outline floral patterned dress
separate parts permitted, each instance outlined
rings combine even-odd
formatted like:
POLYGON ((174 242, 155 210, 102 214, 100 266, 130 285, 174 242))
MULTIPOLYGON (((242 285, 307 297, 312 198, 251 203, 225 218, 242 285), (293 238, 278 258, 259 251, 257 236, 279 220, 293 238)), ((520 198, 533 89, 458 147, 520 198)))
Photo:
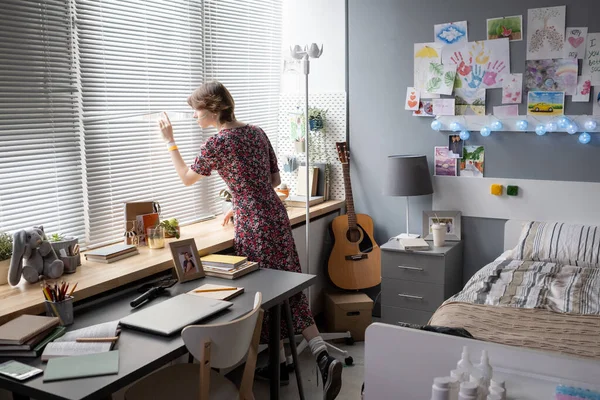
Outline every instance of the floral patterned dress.
MULTIPOLYGON (((301 268, 288 215, 283 204, 271 185, 271 174, 279 171, 276 156, 268 138, 261 128, 249 124, 242 127, 222 130, 203 145, 191 168, 196 173, 207 176, 215 169, 228 185, 233 198, 233 205, 235 233, 234 246, 236 254, 246 256, 249 260, 258 262, 260 267, 301 273, 301 268)), ((300 293, 290 298, 290 306, 293 314, 294 334, 298 334, 314 323, 305 295, 300 293)), ((262 343, 268 341, 269 314, 265 313, 261 338, 262 343)), ((287 329, 284 318, 281 318, 281 339, 288 337, 287 329)))

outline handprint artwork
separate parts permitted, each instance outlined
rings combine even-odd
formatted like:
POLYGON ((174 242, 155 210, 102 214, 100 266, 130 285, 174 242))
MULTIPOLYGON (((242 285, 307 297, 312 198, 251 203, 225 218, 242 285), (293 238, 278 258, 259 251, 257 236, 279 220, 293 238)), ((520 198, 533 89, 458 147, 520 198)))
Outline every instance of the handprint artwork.
POLYGON ((562 58, 564 51, 566 6, 530 9, 528 9, 527 40, 527 60, 536 60, 558 58, 562 58))
POLYGON ((504 79, 509 73, 510 60, 509 49, 509 41, 506 37, 502 39, 470 42, 460 50, 454 52, 450 58, 450 62, 456 65, 457 69, 457 79, 455 84, 455 88, 483 89, 494 88, 500 88, 504 79))

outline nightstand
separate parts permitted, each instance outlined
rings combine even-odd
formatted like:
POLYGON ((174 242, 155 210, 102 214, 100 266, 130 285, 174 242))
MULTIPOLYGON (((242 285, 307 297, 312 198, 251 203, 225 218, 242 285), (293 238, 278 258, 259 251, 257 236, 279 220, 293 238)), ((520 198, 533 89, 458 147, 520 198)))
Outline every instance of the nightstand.
POLYGON ((463 246, 461 241, 455 242, 446 241, 445 247, 433 247, 433 243, 429 240, 430 250, 422 251, 405 251, 400 245, 398 240, 393 239, 381 246, 382 254, 381 313, 383 322, 391 324, 410 323, 423 325, 427 323, 435 310, 447 299, 461 290, 462 286, 463 253, 463 246))

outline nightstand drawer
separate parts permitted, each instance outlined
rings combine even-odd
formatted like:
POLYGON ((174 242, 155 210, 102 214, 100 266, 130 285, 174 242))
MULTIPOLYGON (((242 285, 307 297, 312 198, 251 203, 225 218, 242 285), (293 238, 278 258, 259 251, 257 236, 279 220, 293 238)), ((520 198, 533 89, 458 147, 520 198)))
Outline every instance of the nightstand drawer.
POLYGON ((382 318, 382 322, 394 325, 398 325, 400 323, 406 323, 422 325, 426 325, 430 319, 433 314, 433 312, 400 308, 395 307, 381 306, 382 318))
POLYGON ((382 278, 404 279, 419 282, 442 284, 444 283, 445 265, 445 257, 437 256, 430 256, 396 252, 384 251, 382 254, 382 278))
POLYGON ((382 280, 382 296, 381 300, 384 305, 388 306, 429 311, 435 311, 441 305, 444 300, 444 285, 432 284, 387 278, 382 280))

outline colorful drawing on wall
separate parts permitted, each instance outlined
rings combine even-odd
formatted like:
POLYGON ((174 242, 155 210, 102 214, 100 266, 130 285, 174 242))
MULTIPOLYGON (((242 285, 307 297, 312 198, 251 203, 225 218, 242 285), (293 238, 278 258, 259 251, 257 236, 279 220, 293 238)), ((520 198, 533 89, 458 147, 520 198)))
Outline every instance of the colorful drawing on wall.
POLYGON ((600 33, 588 33, 587 38, 585 57, 583 58, 583 62, 582 75, 586 76, 590 76, 592 85, 600 85, 600 33))
POLYGON ((564 58, 569 58, 582 59, 585 55, 587 32, 588 34, 588 27, 567 27, 566 32, 564 54, 564 58))
POLYGON ((516 105, 494 106, 493 109, 493 115, 499 118, 514 117, 519 115, 519 110, 518 105, 514 104, 516 105))
POLYGON ((577 86, 576 93, 571 97, 572 102, 589 102, 590 98, 591 88, 591 78, 588 76, 579 76, 577 86))
POLYGON ((499 39, 482 41, 470 42, 459 50, 454 52, 450 58, 450 62, 457 65, 457 76, 461 81, 459 85, 454 87, 475 89, 482 88, 501 88, 504 77, 509 74, 510 65, 509 42, 507 38, 499 39))
POLYGON ((564 115, 564 92, 554 92, 532 91, 528 93, 528 106, 527 115, 564 115))
POLYGON ((415 111, 419 109, 419 92, 413 87, 408 87, 407 90, 405 105, 405 110, 411 110, 415 111))
POLYGON ((548 60, 530 60, 526 61, 524 79, 526 92, 533 91, 563 91, 568 95, 574 95, 577 87, 578 64, 577 59, 550 59, 548 60))
POLYGON ((460 162, 460 176, 467 177, 477 177, 482 178, 484 175, 484 146, 464 146, 463 151, 463 157, 460 162))
POLYGON ((596 116, 600 116, 600 87, 596 86, 594 87, 593 104, 593 115, 596 116))
POLYGON ((522 101, 522 95, 523 77, 521 73, 516 74, 511 74, 506 77, 503 82, 502 91, 502 104, 520 104, 522 101))
POLYGON ((448 146, 449 156, 453 158, 458 158, 458 159, 462 158, 463 152, 464 141, 460 139, 460 135, 449 135, 448 142, 448 146))
POLYGON ((435 115, 433 112, 433 105, 431 101, 429 100, 421 100, 419 106, 419 110, 413 112, 413 116, 424 117, 435 117, 435 115))
POLYGON ((532 60, 562 58, 564 53, 565 29, 566 6, 555 7, 528 9, 527 32, 527 49, 526 60, 532 60))
POLYGON ((452 158, 447 146, 437 146, 434 150, 434 160, 435 168, 434 175, 439 176, 456 176, 457 168, 457 158, 452 158))
POLYGON ((503 38, 507 38, 511 41, 520 41, 523 39, 522 34, 522 15, 515 16, 505 17, 487 19, 487 39, 490 40, 503 38))
POLYGON ((434 25, 434 42, 440 44, 442 47, 442 62, 445 66, 449 64, 449 59, 453 52, 458 50, 468 42, 468 38, 467 21, 460 21, 458 22, 446 23, 434 25))
POLYGON ((453 64, 445 65, 438 63, 430 63, 428 74, 428 78, 425 87, 425 91, 431 93, 448 95, 452 94, 456 72, 456 65, 453 64))
POLYGON ((444 116, 455 115, 455 99, 432 99, 433 107, 433 113, 437 116, 444 116))
POLYGON ((430 63, 434 62, 439 63, 441 62, 441 45, 437 43, 416 43, 414 46, 414 86, 420 93, 420 98, 437 98, 440 96, 425 91, 425 87, 427 80, 430 63))
POLYGON ((486 89, 467 89, 463 88, 461 89, 455 89, 455 115, 485 115, 485 111, 486 89))

